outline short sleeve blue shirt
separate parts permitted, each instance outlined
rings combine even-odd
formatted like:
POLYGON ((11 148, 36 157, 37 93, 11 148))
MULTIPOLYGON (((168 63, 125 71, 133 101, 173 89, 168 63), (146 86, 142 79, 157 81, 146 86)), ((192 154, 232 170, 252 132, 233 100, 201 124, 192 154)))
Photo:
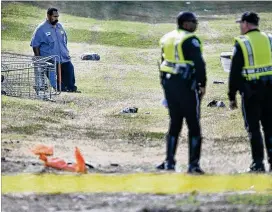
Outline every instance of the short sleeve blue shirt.
POLYGON ((43 56, 47 56, 58 55, 60 59, 60 62, 57 58, 58 62, 64 63, 70 61, 69 51, 67 47, 67 37, 66 33, 61 24, 57 23, 55 27, 46 20, 37 27, 34 32, 32 38, 30 46, 34 47, 38 47, 40 50, 40 55, 43 56))

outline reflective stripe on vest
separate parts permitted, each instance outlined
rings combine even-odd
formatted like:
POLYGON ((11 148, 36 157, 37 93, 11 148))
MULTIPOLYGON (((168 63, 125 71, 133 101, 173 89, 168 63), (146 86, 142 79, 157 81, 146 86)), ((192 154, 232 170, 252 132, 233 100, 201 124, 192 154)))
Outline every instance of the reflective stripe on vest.
POLYGON ((246 35, 236 38, 241 47, 245 62, 242 72, 242 76, 248 81, 263 79, 265 77, 271 80, 272 78, 272 36, 261 33, 257 31, 253 31, 246 35))
MULTIPOLYGON (((161 63, 160 67, 160 71, 169 73, 174 74, 181 73, 181 71, 187 71, 194 65, 192 61, 185 60, 184 57, 182 50, 182 45, 184 41, 191 37, 196 37, 197 40, 198 38, 192 33, 188 33, 187 31, 181 30, 175 30, 171 32, 162 37, 161 41, 160 39, 160 44, 163 51, 163 55, 164 61, 161 63)), ((200 46, 200 47, 202 51, 202 46, 200 46)))
POLYGON ((242 74, 245 78, 245 79, 249 81, 254 80, 258 80, 261 78, 259 77, 271 76, 272 78, 272 66, 266 66, 268 67, 263 67, 252 69, 243 69, 242 74))
POLYGON ((250 66, 254 66, 254 62, 253 53, 252 47, 249 41, 250 40, 248 40, 244 37, 243 36, 242 40, 244 43, 246 47, 247 51, 248 58, 249 64, 250 66))
POLYGON ((272 35, 268 35, 269 41, 270 41, 271 53, 272 51, 272 35))

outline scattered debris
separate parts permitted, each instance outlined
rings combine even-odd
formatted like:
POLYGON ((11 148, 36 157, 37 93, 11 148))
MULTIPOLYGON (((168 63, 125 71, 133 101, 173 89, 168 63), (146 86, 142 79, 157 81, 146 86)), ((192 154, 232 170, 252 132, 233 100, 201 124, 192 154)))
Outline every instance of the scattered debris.
MULTIPOLYGON (((86 161, 85 164, 85 166, 89 168, 90 169, 94 169, 94 167, 91 163, 86 161)), ((67 162, 68 166, 69 165, 73 164, 73 162, 67 162)))
POLYGON ((84 60, 92 60, 99 61, 100 60, 100 56, 96 53, 85 53, 81 55, 81 59, 84 60))
POLYGON ((42 144, 40 144, 35 147, 35 148, 31 150, 35 155, 39 155, 39 159, 43 161, 45 166, 48 167, 54 168, 60 170, 69 171, 73 172, 86 173, 87 170, 86 169, 85 161, 83 157, 80 152, 80 151, 76 146, 75 149, 75 155, 76 163, 74 164, 70 164, 66 163, 63 159, 57 158, 49 158, 46 156, 52 156, 53 154, 53 147, 51 146, 46 146, 42 144))
POLYGON ((224 82, 222 81, 213 81, 213 84, 224 84, 224 82))
POLYGON ((225 102, 214 100, 212 100, 212 101, 208 103, 207 107, 225 107, 227 106, 223 103, 225 102))
POLYGON ((122 113, 137 113, 138 112, 138 108, 134 107, 126 107, 128 108, 124 108, 121 112, 122 113))
POLYGON ((75 201, 84 200, 87 198, 83 195, 79 195, 75 197, 71 200, 75 201))
POLYGON ((90 162, 85 162, 85 165, 90 169, 94 169, 94 166, 89 163, 90 162))

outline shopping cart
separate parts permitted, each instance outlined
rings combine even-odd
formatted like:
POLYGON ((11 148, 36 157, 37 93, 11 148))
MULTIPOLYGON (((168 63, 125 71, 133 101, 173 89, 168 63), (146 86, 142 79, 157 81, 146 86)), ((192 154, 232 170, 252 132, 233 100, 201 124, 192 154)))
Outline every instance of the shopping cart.
POLYGON ((34 99, 49 100, 53 100, 56 95, 60 94, 61 75, 57 76, 57 70, 59 70, 59 74, 61 69, 57 69, 57 62, 58 56, 51 56, 47 57, 35 56, 36 57, 4 52, 2 52, 1 59, 1 94, 9 96, 34 99))

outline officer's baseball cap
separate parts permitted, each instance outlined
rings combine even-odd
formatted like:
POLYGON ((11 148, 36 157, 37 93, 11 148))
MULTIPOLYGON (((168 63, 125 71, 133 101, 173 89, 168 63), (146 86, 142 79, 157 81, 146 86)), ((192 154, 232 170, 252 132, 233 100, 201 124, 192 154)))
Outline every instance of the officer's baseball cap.
POLYGON ((259 19, 260 19, 257 13, 251 12, 245 12, 237 21, 236 19, 236 23, 240 23, 245 21, 249 23, 251 23, 257 26, 259 25, 259 19))
POLYGON ((180 12, 177 17, 177 22, 178 26, 181 26, 184 22, 189 21, 196 23, 198 22, 197 19, 196 15, 194 13, 190 12, 180 12))

